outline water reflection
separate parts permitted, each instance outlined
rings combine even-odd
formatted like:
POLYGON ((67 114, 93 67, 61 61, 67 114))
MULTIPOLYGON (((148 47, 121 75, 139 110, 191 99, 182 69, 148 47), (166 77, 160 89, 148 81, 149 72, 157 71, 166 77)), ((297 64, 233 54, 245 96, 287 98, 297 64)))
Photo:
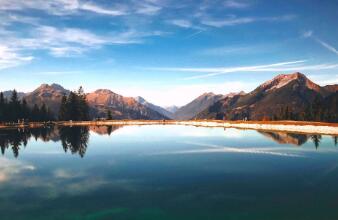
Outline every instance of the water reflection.
POLYGON ((298 146, 300 146, 307 142, 309 138, 308 135, 302 134, 289 133, 281 132, 258 132, 260 133, 266 137, 270 138, 278 143, 283 144, 292 144, 298 146))
POLYGON ((81 157, 84 157, 87 149, 90 133, 89 135, 89 131, 92 131, 98 134, 103 135, 109 135, 113 132, 120 128, 120 126, 95 126, 91 127, 81 126, 76 126, 72 127, 52 127, 21 129, 8 129, 0 131, 0 146, 2 155, 4 155, 7 150, 12 150, 14 157, 18 158, 21 147, 26 147, 30 139, 33 138, 37 141, 40 140, 44 142, 50 142, 48 141, 58 142, 60 141, 63 148, 66 153, 69 151, 73 154, 77 154, 81 157))
POLYGON ((123 126, 90 126, 90 130, 96 133, 96 134, 103 135, 108 135, 110 136, 112 132, 113 132, 122 127, 123 126))
POLYGON ((88 127, 82 126, 78 126, 80 127, 61 127, 60 130, 60 137, 63 148, 66 153, 68 150, 73 154, 78 154, 82 157, 85 155, 89 138, 89 131, 88 127))
POLYGON ((21 146, 25 147, 32 136, 36 140, 40 139, 46 142, 51 140, 51 138, 55 136, 51 134, 53 133, 53 127, 45 127, 47 128, 31 129, 10 129, 1 131, 0 136, 0 146, 2 154, 4 154, 6 150, 7 149, 11 148, 13 152, 14 157, 19 157, 19 152, 21 146))
MULTIPOLYGON (((27 146, 27 144, 31 138, 45 142, 53 141, 54 142, 60 142, 65 153, 69 152, 73 154, 77 154, 81 157, 85 156, 90 136, 90 131, 101 136, 104 135, 110 135, 123 126, 77 126, 69 127, 65 126, 59 127, 52 127, 21 129, 12 129, 0 130, 0 146, 2 155, 4 155, 6 151, 11 150, 13 153, 14 157, 18 157, 20 149, 27 146)), ((259 134, 280 144, 289 144, 297 146, 301 146, 309 141, 313 142, 314 147, 318 149, 321 143, 322 137, 321 135, 311 135, 282 132, 267 132, 257 131, 259 134)), ((332 136, 333 143, 337 147, 337 136, 332 136)), ((230 132, 228 129, 223 132, 230 132)))
MULTIPOLYGON (((263 132, 259 131, 259 133, 266 137, 271 139, 276 142, 280 144, 291 144, 296 146, 300 146, 304 144, 310 139, 313 143, 314 147, 317 149, 319 148, 322 137, 321 135, 315 134, 311 135, 301 134, 290 133, 282 132, 263 132)), ((337 136, 332 136, 333 140, 335 146, 337 146, 337 136)))

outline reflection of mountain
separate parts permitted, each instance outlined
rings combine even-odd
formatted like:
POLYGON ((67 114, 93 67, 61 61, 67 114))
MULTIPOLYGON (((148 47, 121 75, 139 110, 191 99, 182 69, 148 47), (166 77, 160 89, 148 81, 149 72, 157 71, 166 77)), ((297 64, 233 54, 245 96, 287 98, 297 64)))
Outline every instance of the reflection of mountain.
POLYGON ((275 141, 281 144, 291 144, 299 146, 307 142, 308 138, 310 138, 306 135, 302 134, 289 133, 279 132, 263 132, 259 131, 259 133, 260 133, 266 137, 270 138, 275 141))
POLYGON ((124 126, 91 126, 89 127, 90 131, 92 131, 100 135, 109 135, 113 132, 122 127, 124 126))

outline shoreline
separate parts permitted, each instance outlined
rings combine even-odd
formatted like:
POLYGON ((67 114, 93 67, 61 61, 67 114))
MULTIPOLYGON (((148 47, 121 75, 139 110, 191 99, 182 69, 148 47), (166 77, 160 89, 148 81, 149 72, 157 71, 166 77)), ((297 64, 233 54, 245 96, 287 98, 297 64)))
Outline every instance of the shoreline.
POLYGON ((230 128, 245 129, 265 131, 288 132, 306 134, 338 135, 338 123, 313 122, 293 121, 232 121, 210 120, 189 120, 185 121, 169 120, 108 120, 104 121, 73 121, 53 122, 48 124, 44 123, 31 123, 24 125, 13 125, 5 126, 7 125, 0 126, 0 129, 23 128, 27 127, 31 128, 49 126, 47 125, 70 126, 109 126, 118 125, 125 126, 140 125, 182 125, 188 126, 207 127, 217 127, 230 128))

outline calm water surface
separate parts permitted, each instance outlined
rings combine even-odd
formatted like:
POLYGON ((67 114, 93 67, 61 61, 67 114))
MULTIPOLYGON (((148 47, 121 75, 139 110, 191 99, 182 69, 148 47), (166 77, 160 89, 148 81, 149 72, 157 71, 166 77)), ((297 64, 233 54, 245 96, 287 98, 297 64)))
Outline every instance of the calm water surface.
POLYGON ((337 138, 329 136, 289 134, 285 133, 266 133, 249 130, 244 130, 165 125, 161 126, 91 127, 72 127, 20 130, 0 130, 0 145, 3 156, 0 156, 0 220, 33 219, 103 219, 188 220, 249 219, 270 220, 274 219, 301 220, 309 220, 313 219, 330 220, 338 219, 338 155, 337 138))

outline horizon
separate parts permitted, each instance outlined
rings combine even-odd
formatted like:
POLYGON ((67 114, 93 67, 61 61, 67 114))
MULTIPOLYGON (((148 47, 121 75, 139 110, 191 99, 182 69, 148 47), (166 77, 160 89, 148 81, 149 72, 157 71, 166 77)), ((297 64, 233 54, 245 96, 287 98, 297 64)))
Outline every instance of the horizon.
POLYGON ((338 41, 338 33, 334 28, 338 15, 336 11, 338 3, 330 1, 324 2, 318 0, 304 1, 227 0, 207 1, 182 1, 166 0, 90 1, 74 0, 68 1, 56 0, 52 2, 38 1, 5 0, 0 2, 0 57, 1 91, 12 90, 27 92, 31 91, 43 83, 56 83, 71 91, 82 85, 87 93, 99 89, 108 89, 118 94, 128 97, 141 96, 151 103, 161 106, 182 106, 204 93, 224 94, 242 91, 249 92, 259 85, 281 73, 301 72, 314 82, 322 86, 338 83, 338 41))

